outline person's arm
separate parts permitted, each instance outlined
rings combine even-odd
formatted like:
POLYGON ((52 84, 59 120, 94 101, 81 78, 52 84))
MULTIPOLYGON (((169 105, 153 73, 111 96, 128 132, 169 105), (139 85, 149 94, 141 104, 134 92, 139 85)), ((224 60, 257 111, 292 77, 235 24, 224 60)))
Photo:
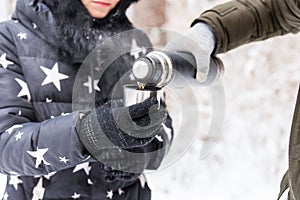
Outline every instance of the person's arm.
MULTIPOLYGON (((126 167, 135 164, 133 160, 128 160, 128 157, 124 158, 120 154, 118 146, 114 144, 113 148, 107 148, 101 138, 106 138, 116 143, 121 147, 130 149, 134 147, 141 151, 153 151, 161 147, 160 143, 156 144, 155 138, 148 138, 151 142, 149 143, 147 139, 143 140, 136 139, 128 136, 119 130, 119 127, 113 125, 113 121, 108 121, 108 117, 111 116, 112 110, 104 105, 97 108, 97 113, 101 114, 100 120, 102 128, 96 128, 88 122, 83 126, 87 128, 78 132, 78 124, 82 124, 87 116, 95 115, 90 111, 85 111, 84 116, 78 111, 73 112, 66 116, 57 117, 40 122, 36 118, 31 96, 29 88, 19 63, 14 43, 10 40, 11 34, 4 25, 0 25, 0 54, 1 58, 0 71, 0 160, 0 173, 9 174, 15 174, 28 176, 45 175, 55 171, 59 171, 89 161, 101 161, 112 162, 112 166, 116 162, 126 162, 126 167)), ((160 127, 165 118, 164 111, 159 112, 163 115, 150 123, 153 125, 144 126, 140 128, 136 127, 137 131, 145 132, 152 128, 153 135, 165 135, 160 127)), ((145 122, 144 116, 148 120, 147 114, 149 111, 141 104, 131 107, 140 110, 133 113, 139 121, 145 122)), ((145 158, 151 166, 140 166, 142 167, 157 168, 161 161, 163 154, 160 153, 161 157, 149 158, 145 158)), ((126 109, 117 109, 113 109, 119 117, 120 112, 126 109)), ((147 107, 151 107, 156 102, 153 102, 147 107)), ((144 162, 143 157, 138 162, 144 162)))
POLYGON ((216 46, 213 54, 223 53, 242 45, 250 42, 264 40, 271 37, 285 34, 289 32, 295 33, 299 31, 300 27, 300 13, 299 0, 288 0, 284 1, 278 0, 234 0, 217 6, 202 13, 200 17, 194 21, 192 25, 194 25, 199 22, 205 22, 211 27, 216 39, 216 46))
POLYGON ((77 135, 75 129, 75 123, 79 117, 79 112, 74 112, 67 116, 57 117, 41 122, 36 121, 35 112, 31 100, 31 95, 18 60, 15 45, 9 38, 12 38, 10 33, 4 24, 0 24, 0 54, 1 58, 0 71, 0 172, 6 174, 33 175, 44 175, 56 171, 71 167, 84 162, 88 155, 84 153, 84 148, 77 135))

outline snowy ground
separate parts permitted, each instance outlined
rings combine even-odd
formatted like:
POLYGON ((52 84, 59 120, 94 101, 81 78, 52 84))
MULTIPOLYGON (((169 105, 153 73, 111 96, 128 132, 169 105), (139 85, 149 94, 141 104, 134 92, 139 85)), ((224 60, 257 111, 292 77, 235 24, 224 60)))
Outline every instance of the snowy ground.
MULTIPOLYGON (((204 141, 200 135, 208 129, 207 117, 211 116, 211 104, 204 101, 199 107, 200 112, 200 118, 203 123, 198 136, 195 142, 180 160, 169 167, 147 176, 153 191, 153 200, 173 199, 171 200, 188 199, 230 200, 234 199, 245 200, 255 199, 259 200, 270 199, 277 199, 280 181, 287 167, 288 160, 287 153, 290 128, 296 96, 300 79, 300 65, 298 56, 300 39, 299 34, 279 37, 265 41, 244 46, 220 56, 225 64, 225 72, 222 77, 226 98, 226 115, 223 126, 222 136, 209 156, 199 160, 200 152, 204 141)), ((187 17, 174 20, 174 13, 180 13, 180 6, 173 6, 171 11, 169 24, 166 28, 181 31, 186 29, 188 22, 198 15, 198 10, 204 10, 219 1, 203 1, 200 7, 196 0, 191 0, 188 4, 182 3, 190 13, 185 13, 187 17)), ((189 105, 188 97, 184 101, 189 105)))
MULTIPOLYGON (((224 200, 240 199, 244 200, 251 199, 276 199, 279 189, 280 180, 287 167, 287 149, 292 116, 300 75, 299 71, 300 65, 296 54, 300 49, 294 46, 300 40, 299 36, 288 36, 250 45, 221 56, 224 62, 226 70, 222 78, 226 96, 226 115, 224 123, 222 137, 210 155, 200 161, 199 156, 203 140, 199 137, 192 146, 181 159, 170 167, 148 176, 155 200, 172 199, 194 199, 197 195, 197 199, 224 200)), ((201 110, 210 110, 201 108, 201 110)))
POLYGON ((6 179, 6 177, 0 174, 0 199, 1 199, 5 189, 6 179))
MULTIPOLYGON (((200 123, 199 132, 193 144, 177 162, 154 173, 148 174, 148 180, 153 192, 153 200, 161 200, 170 199, 175 200, 188 199, 231 200, 235 199, 242 200, 254 199, 258 200, 273 199, 277 198, 281 178, 287 168, 287 151, 291 121, 300 77, 300 63, 298 57, 300 39, 299 35, 289 35, 241 47, 221 56, 226 69, 222 77, 226 98, 226 115, 224 120, 222 136, 211 153, 201 160, 200 153, 202 146, 206 139, 202 135, 208 130, 212 114, 211 103, 208 98, 209 94, 206 89, 199 89, 198 97, 202 103, 198 108, 200 112, 200 123)), ((166 28, 181 31, 187 27, 188 21, 197 16, 193 10, 186 18, 170 22, 166 28)), ((204 1, 199 11, 209 7, 218 1, 204 1)), ((188 133, 190 125, 189 121, 183 120, 181 124, 188 133)), ((184 5, 189 9, 195 7, 197 0, 184 5)), ((181 99, 189 106, 190 94, 181 99)), ((5 178, 0 176, 0 195, 5 186, 1 183, 5 178)), ((191 118, 194 117, 195 108, 190 108, 191 118)), ((172 6, 173 12, 181 6, 172 6)))

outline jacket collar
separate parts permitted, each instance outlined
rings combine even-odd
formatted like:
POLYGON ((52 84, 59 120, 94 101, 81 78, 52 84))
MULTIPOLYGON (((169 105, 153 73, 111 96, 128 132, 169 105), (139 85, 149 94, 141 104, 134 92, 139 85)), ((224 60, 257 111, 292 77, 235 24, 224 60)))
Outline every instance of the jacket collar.
POLYGON ((35 0, 18 0, 16 4, 16 8, 15 11, 12 16, 12 19, 20 21, 24 26, 30 30, 35 29, 35 34, 36 32, 37 36, 41 38, 49 43, 53 44, 57 41, 53 30, 54 20, 53 16, 49 8, 44 4, 40 3, 35 0))
MULTIPOLYGON (((67 13, 71 15, 79 11, 81 17, 78 20, 77 26, 83 24, 91 24, 87 27, 90 27, 96 31, 94 32, 99 32, 104 31, 108 33, 107 37, 121 30, 122 32, 126 28, 131 28, 131 24, 125 15, 127 8, 134 2, 139 0, 121 0, 117 6, 108 14, 108 16, 102 19, 94 19, 89 15, 87 11, 82 4, 80 0, 18 0, 16 5, 16 9, 12 16, 13 19, 18 20, 26 27, 30 30, 35 26, 38 28, 34 31, 37 36, 51 45, 57 47, 59 50, 61 47, 61 42, 64 36, 56 31, 55 32, 55 27, 57 27, 56 18, 63 18, 60 16, 66 16, 65 13, 67 13), (67 6, 72 5, 74 6, 67 6)), ((87 54, 86 52, 92 49, 91 45, 88 46, 85 51, 81 51, 82 53, 67 52, 73 55, 72 62, 77 62, 81 61, 85 58, 87 54)), ((74 19, 72 17, 71 21, 74 19)), ((87 31, 90 32, 90 29, 87 31)))

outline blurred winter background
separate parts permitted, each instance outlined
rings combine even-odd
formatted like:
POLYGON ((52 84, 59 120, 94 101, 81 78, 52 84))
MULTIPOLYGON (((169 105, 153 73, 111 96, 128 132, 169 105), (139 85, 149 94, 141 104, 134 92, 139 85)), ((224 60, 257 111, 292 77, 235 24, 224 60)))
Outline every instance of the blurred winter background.
MULTIPOLYGON (((253 43, 234 50, 220 56, 225 66, 225 73, 221 76, 225 93, 225 115, 221 137, 202 137, 208 131, 213 113, 210 92, 207 88, 197 88, 198 113, 190 103, 190 92, 180 97, 186 110, 190 110, 190 119, 199 117, 199 132, 196 136, 194 142, 178 160, 171 165, 156 172, 148 174, 148 181, 153 192, 153 200, 161 200, 170 199, 174 200, 189 199, 230 200, 236 199, 240 200, 257 199, 255 200, 276 199, 278 194, 280 181, 287 167, 288 159, 288 148, 289 134, 294 106, 300 78, 300 61, 298 56, 300 51, 300 35, 288 35, 261 42, 253 43), (200 153, 202 146, 208 140, 216 140, 217 144, 210 154, 200 159, 200 153)), ((131 9, 128 14, 138 27, 159 27, 181 33, 188 29, 190 23, 203 11, 221 2, 221 0, 143 0, 131 9)), ((13 0, 2 0, 0 8, 0 20, 6 20, 13 7, 13 0)), ((184 119, 178 126, 187 132, 191 126, 188 119, 184 119)), ((0 175, 0 199, 5 187, 6 177, 0 175)), ((152 34, 158 35, 160 40, 167 40, 167 36, 160 33, 158 29, 153 29, 152 34)), ((176 110, 173 115, 176 121, 176 110)))

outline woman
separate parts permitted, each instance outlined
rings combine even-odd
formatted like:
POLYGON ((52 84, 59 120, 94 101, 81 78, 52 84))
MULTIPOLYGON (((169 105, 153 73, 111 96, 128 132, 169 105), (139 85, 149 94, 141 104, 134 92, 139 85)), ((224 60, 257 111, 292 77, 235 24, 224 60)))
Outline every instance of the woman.
MULTIPOLYGON (((113 49, 123 49, 126 53, 114 61, 104 72, 100 80, 92 72, 98 69, 92 69, 90 73, 82 77, 82 92, 87 95, 96 93, 96 113, 72 111, 72 92, 76 76, 85 58, 96 46, 114 35, 133 28, 125 13, 130 4, 138 0, 19 0, 11 20, 2 23, 0 29, 0 153, 0 172, 9 175, 4 199, 22 200, 29 199, 131 199, 150 199, 150 192, 143 175, 139 176, 144 168, 157 168, 161 162, 164 152, 158 152, 155 157, 147 158, 141 162, 132 162, 123 156, 122 163, 127 166, 138 166, 140 170, 124 172, 103 164, 119 155, 115 152, 111 153, 110 149, 103 149, 99 144, 103 135, 111 140, 120 149, 126 149, 132 152, 143 152, 154 151, 164 146, 165 142, 161 143, 153 134, 147 138, 139 139, 130 137, 113 123, 112 112, 124 117, 124 109, 114 109, 110 102, 115 83, 128 72, 136 55, 130 53, 133 44, 145 49, 151 47, 149 40, 141 31, 136 31, 132 34, 119 38, 113 49), (97 121, 101 125, 96 128, 89 120, 97 121), (91 138, 96 140, 90 143, 91 138)), ((166 118, 164 112, 157 108, 154 114, 157 117, 153 126, 149 125, 150 108, 158 102, 151 99, 143 103, 130 107, 130 116, 133 121, 165 139, 166 135, 162 128, 162 124, 166 118)), ((98 59, 103 58, 110 50, 100 52, 98 59)), ((139 56, 147 52, 140 51, 139 56)), ((96 67, 103 67, 100 63, 96 67)))

